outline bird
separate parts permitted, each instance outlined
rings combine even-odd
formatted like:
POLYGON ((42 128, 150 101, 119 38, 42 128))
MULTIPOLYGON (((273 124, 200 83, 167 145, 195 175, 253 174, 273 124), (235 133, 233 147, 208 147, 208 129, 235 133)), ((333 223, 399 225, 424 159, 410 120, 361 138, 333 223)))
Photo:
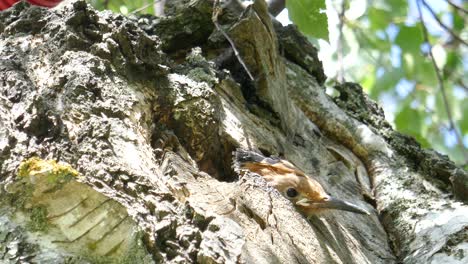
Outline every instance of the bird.
POLYGON ((307 216, 317 215, 331 209, 351 212, 359 214, 370 215, 367 210, 349 202, 330 196, 324 189, 320 183, 307 175, 287 160, 276 157, 267 157, 254 151, 238 148, 233 153, 233 161, 234 167, 238 170, 247 170, 263 177, 267 183, 276 189, 296 206, 298 210, 307 216))

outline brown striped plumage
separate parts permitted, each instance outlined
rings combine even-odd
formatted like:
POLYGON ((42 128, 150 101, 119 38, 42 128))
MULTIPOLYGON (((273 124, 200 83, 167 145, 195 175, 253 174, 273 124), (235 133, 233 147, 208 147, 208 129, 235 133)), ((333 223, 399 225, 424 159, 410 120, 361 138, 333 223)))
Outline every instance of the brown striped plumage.
POLYGON ((235 153, 235 158, 234 162, 236 167, 256 173, 262 176, 270 185, 274 187, 294 204, 301 211, 305 214, 309 215, 317 213, 327 209, 332 209, 343 210, 363 214, 369 214, 367 211, 353 204, 337 199, 330 197, 319 183, 315 180, 309 177, 303 172, 291 163, 283 159, 267 157, 252 151, 239 149, 235 153))

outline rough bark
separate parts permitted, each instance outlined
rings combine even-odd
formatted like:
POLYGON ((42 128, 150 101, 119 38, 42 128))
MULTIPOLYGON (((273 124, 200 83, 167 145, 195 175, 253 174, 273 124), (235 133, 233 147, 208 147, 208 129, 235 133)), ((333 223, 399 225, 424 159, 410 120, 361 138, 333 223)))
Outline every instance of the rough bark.
POLYGON ((325 78, 315 50, 294 27, 282 27, 271 20, 264 2, 259 0, 245 10, 227 7, 218 20, 235 43, 255 80, 250 82, 226 40, 212 25, 212 0, 173 1, 166 9, 166 18, 128 18, 108 12, 97 12, 81 0, 49 10, 21 3, 0 15, 0 261, 8 263, 115 263, 238 263, 465 263, 468 258, 468 207, 460 201, 467 200, 467 173, 439 154, 422 148, 413 139, 395 132, 384 119, 381 109, 364 94, 358 85, 349 83, 335 87, 340 96, 334 98, 327 95, 323 86, 325 78), (373 212, 371 216, 333 211, 307 219, 296 211, 292 204, 257 175, 247 172, 238 173, 232 169, 232 151, 238 147, 255 149, 265 154, 282 156, 319 181, 329 193, 362 206, 373 212))

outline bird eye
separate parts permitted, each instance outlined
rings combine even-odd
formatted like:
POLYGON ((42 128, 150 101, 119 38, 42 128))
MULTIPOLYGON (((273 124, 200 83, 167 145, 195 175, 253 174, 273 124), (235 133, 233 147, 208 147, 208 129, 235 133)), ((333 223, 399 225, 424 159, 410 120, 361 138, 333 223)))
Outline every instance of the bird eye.
POLYGON ((297 190, 293 188, 288 188, 286 192, 287 197, 292 198, 296 197, 298 194, 297 190))

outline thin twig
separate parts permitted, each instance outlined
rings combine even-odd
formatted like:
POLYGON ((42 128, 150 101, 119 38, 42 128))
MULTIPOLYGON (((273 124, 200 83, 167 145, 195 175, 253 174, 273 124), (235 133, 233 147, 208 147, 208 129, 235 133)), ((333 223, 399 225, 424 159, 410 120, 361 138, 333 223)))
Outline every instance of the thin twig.
POLYGON ((341 5, 341 9, 339 13, 338 12, 339 20, 339 26, 338 24, 339 34, 337 46, 337 53, 339 64, 339 70, 338 75, 337 77, 338 81, 343 83, 345 81, 344 74, 344 47, 343 43, 344 41, 343 34, 343 30, 345 19, 345 14, 346 0, 342 0, 341 5))
POLYGON ((134 10, 129 13, 132 14, 140 12, 146 9, 152 5, 156 3, 162 1, 160 0, 155 0, 151 2, 146 4, 141 7, 134 10))
POLYGON ((463 80, 460 78, 459 77, 456 81, 456 85, 457 84, 462 88, 466 91, 464 92, 468 92, 468 86, 464 84, 463 80))
POLYGON ((218 16, 222 9, 219 5, 219 0, 215 0, 213 4, 213 8, 212 21, 217 29, 218 30, 219 30, 228 41, 230 44, 233 50, 236 57, 243 67, 247 73, 250 79, 253 81, 254 79, 253 75, 252 75, 244 62, 235 46, 235 44, 233 41, 221 27, 218 22, 218 16))
POLYGON ((103 4, 104 8, 104 9, 108 9, 109 0, 104 0, 103 4))
POLYGON ((468 155, 464 146, 462 139, 457 130, 453 119, 446 93, 445 87, 440 71, 435 60, 434 56, 432 52, 432 46, 429 40, 428 32, 426 27, 421 9, 421 1, 424 3, 424 0, 420 0, 416 0, 417 7, 422 28, 424 38, 424 42, 429 46, 429 53, 438 81, 440 89, 442 93, 443 100, 445 109, 449 120, 450 128, 454 133, 457 140, 458 145, 465 160, 468 160, 468 155))
POLYGON ((468 10, 467 10, 462 7, 455 4, 451 1, 450 0, 446 0, 448 4, 455 8, 455 9, 460 11, 466 15, 468 15, 468 10))
POLYGON ((454 32, 439 19, 437 15, 429 5, 423 0, 422 1, 423 5, 425 6, 427 10, 431 13, 432 17, 437 21, 439 25, 447 31, 452 37, 456 39, 461 43, 467 46, 468 46, 468 43, 462 39, 454 32))

